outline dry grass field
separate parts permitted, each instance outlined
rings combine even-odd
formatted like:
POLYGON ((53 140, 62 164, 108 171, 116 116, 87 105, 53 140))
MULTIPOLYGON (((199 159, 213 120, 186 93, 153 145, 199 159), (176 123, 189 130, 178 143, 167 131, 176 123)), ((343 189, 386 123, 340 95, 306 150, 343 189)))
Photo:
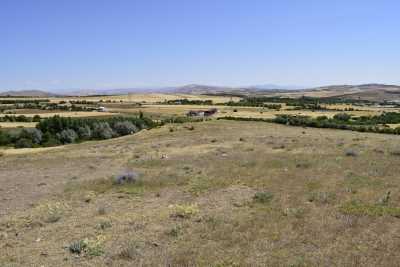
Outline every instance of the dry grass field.
POLYGON ((140 107, 126 108, 116 107, 118 108, 109 108, 108 111, 124 114, 137 114, 141 111, 148 115, 165 117, 166 116, 185 116, 186 113, 191 110, 205 110, 213 108, 217 108, 218 110, 216 117, 223 117, 227 116, 238 117, 267 118, 273 118, 277 115, 287 114, 292 115, 310 116, 313 117, 323 116, 332 117, 346 108, 354 108, 359 109, 354 111, 345 111, 353 116, 371 116, 380 114, 384 111, 399 111, 396 109, 388 109, 369 107, 356 107, 349 105, 334 105, 330 106, 331 110, 312 111, 310 110, 295 110, 291 107, 283 105, 282 109, 278 111, 277 110, 257 107, 243 107, 216 105, 206 106, 208 105, 171 105, 147 104, 140 107))
POLYGON ((168 125, 133 135, 101 142, 97 141, 48 149, 8 150, 0 152, 0 266, 379 266, 396 266, 400 259, 398 252, 399 246, 400 189, 398 181, 400 151, 399 136, 335 130, 294 127, 259 122, 209 121, 191 124, 168 125), (139 176, 134 183, 119 185, 112 182, 113 177, 127 171, 135 171, 139 176))
MULTIPOLYGON (((124 95, 100 96, 92 96, 70 97, 62 97, 38 98, 41 99, 50 99, 51 102, 70 101, 70 100, 77 101, 101 101, 99 100, 108 101, 112 101, 121 102, 119 101, 128 102, 136 102, 155 103, 162 102, 170 100, 185 99, 194 100, 211 100, 215 103, 224 103, 230 101, 238 101, 241 99, 238 97, 212 96, 203 95, 183 94, 177 94, 155 93, 142 93, 144 94, 136 93, 124 95)), ((21 99, 19 98, 1 98, 0 96, 0 100, 3 99, 21 99)), ((36 99, 35 97, 30 99, 36 99)))
POLYGON ((19 128, 17 127, 31 128, 35 127, 37 123, 35 122, 0 122, 0 128, 19 128))
POLYGON ((0 114, 0 117, 3 117, 7 115, 13 115, 18 116, 23 115, 27 117, 32 117, 36 115, 40 115, 40 117, 45 118, 52 117, 56 115, 63 117, 95 117, 108 116, 119 115, 116 113, 107 112, 87 111, 71 112, 67 111, 63 112, 43 112, 40 110, 31 110, 28 112, 21 113, 15 114, 0 114))

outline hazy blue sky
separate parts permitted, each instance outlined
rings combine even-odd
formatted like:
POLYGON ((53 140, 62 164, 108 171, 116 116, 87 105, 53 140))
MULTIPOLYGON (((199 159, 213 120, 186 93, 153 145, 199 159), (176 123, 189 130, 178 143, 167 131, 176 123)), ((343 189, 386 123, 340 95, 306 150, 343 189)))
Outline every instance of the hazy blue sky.
POLYGON ((305 85, 380 82, 400 84, 400 1, 379 0, 277 0, 273 1, 261 0, 103 0, 0 0, 0 90, 33 88, 38 89, 99 88, 181 85, 191 83, 199 83, 232 86, 269 83, 305 85))

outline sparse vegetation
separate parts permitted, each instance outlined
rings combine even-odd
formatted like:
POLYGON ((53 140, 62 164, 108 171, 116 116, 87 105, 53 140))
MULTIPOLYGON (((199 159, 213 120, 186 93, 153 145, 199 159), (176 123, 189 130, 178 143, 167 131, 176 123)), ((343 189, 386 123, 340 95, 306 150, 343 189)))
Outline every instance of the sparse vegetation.
POLYGON ((187 219, 195 215, 199 212, 199 209, 197 205, 193 204, 184 204, 182 205, 176 205, 173 207, 173 211, 172 216, 175 217, 180 218, 187 219))
MULTIPOLYGON (((396 136, 377 135, 347 131, 333 131, 321 129, 305 129, 276 124, 215 120, 196 124, 194 132, 187 129, 193 122, 175 126, 180 129, 169 134, 169 125, 141 133, 131 138, 121 138, 108 142, 94 142, 45 150, 6 150, 2 161, 0 177, 3 181, 0 224, 0 262, 10 265, 23 266, 31 264, 56 265, 60 263, 91 266, 107 261, 110 266, 129 265, 157 266, 162 265, 180 266, 213 265, 312 266, 324 263, 328 257, 333 265, 353 265, 354 254, 361 255, 364 266, 389 265, 396 259, 394 234, 399 216, 397 183, 398 158, 390 152, 396 150, 397 140, 396 136), (369 244, 360 251, 353 249, 355 244, 369 244), (345 156, 348 150, 356 151, 357 157, 345 156), (139 176, 129 175, 132 170, 139 176), (384 154, 375 152, 378 147, 384 154), (35 166, 35 176, 30 172, 35 166), (28 260, 20 256, 30 255, 28 260)), ((42 133, 42 143, 49 138, 48 134, 42 133)), ((80 140, 84 135, 74 128, 80 140)))
POLYGON ((272 193, 270 192, 257 192, 254 196, 253 198, 255 202, 264 203, 269 203, 273 198, 274 197, 272 193))

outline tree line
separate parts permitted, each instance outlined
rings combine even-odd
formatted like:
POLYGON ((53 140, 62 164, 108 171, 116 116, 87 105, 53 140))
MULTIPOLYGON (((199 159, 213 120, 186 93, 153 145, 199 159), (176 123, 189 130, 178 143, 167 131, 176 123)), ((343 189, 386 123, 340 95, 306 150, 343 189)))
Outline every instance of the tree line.
POLYGON ((255 118, 233 117, 222 117, 217 119, 248 121, 258 121, 276 123, 292 126, 310 127, 317 128, 326 128, 348 130, 363 132, 367 132, 391 134, 400 134, 400 127, 391 128, 386 124, 395 124, 400 123, 400 113, 394 112, 385 112, 379 115, 369 116, 353 117, 346 113, 341 113, 335 114, 331 119, 326 116, 319 116, 315 118, 308 116, 286 115, 278 115, 272 119, 255 118))
POLYGON ((35 128, 26 128, 9 131, 0 131, 0 146, 13 146, 17 148, 47 147, 80 142, 88 140, 99 140, 108 139, 135 133, 141 130, 154 127, 161 124, 142 116, 136 117, 126 117, 96 118, 70 118, 57 116, 41 119, 35 128))

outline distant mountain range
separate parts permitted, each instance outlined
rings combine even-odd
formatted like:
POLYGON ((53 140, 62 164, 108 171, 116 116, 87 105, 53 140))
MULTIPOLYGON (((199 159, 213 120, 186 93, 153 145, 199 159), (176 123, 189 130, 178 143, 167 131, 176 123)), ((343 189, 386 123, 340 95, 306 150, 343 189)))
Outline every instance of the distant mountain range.
POLYGON ((319 97, 338 97, 354 99, 362 99, 379 101, 386 100, 400 100, 400 86, 395 85, 379 84, 345 85, 335 85, 304 89, 299 89, 295 86, 280 86, 271 84, 242 87, 215 86, 195 84, 182 86, 157 88, 134 88, 112 89, 96 89, 63 91, 63 93, 49 92, 38 90, 32 90, 10 91, 0 93, 0 96, 15 96, 19 97, 23 96, 32 97, 53 97, 62 95, 71 96, 109 95, 120 95, 132 93, 165 93, 188 94, 231 95, 256 95, 279 96, 298 97, 302 96, 319 97))
POLYGON ((58 95, 56 94, 40 90, 12 90, 14 91, 10 91, 0 92, 0 96, 4 97, 8 96, 21 97, 53 97, 58 95))

